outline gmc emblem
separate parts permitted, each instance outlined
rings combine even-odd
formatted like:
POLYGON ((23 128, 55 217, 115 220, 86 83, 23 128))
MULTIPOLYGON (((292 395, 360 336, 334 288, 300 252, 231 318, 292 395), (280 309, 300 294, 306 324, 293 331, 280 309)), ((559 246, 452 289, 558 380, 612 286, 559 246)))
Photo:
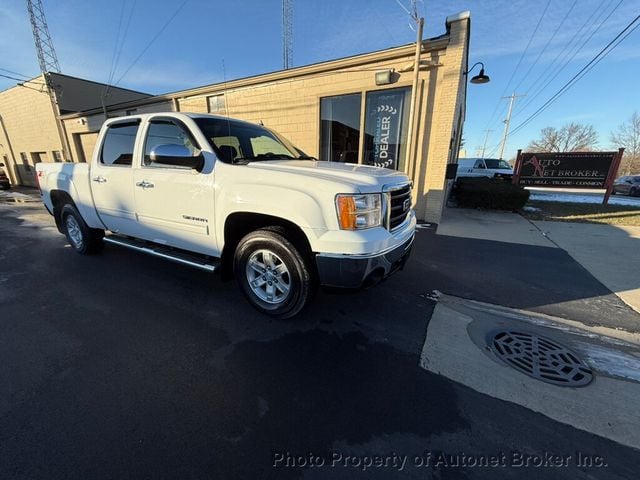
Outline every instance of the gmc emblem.
POLYGON ((410 208, 411 204, 411 200, 408 198, 404 200, 403 205, 403 212, 408 210, 410 208))

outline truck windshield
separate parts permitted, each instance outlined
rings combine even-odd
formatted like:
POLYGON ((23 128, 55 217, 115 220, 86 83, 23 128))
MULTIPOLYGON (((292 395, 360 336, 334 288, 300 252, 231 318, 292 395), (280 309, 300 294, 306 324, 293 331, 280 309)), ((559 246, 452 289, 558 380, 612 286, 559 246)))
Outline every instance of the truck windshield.
POLYGON ((504 161, 505 160, 493 159, 484 159, 485 163, 488 169, 511 169, 511 167, 508 162, 504 161))
POLYGON ((312 159, 280 136, 263 127, 244 122, 229 119, 200 117, 193 119, 209 141, 212 147, 220 159, 227 163, 246 163, 255 161, 272 160, 303 159, 312 159))

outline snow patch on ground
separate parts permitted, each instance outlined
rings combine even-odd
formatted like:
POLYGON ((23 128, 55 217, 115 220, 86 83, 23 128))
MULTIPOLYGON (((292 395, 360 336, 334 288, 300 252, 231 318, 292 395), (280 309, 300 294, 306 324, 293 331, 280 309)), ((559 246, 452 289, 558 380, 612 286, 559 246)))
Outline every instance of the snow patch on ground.
MULTIPOLYGON (((602 203, 603 195, 562 193, 552 193, 532 191, 528 200, 539 201, 559 202, 568 203, 591 203, 598 204, 602 203)), ((640 207, 640 198, 636 197, 630 197, 614 196, 612 195, 609 200, 609 204, 640 207)))
POLYGON ((541 210, 541 209, 536 207, 530 206, 524 206, 522 209, 523 211, 533 213, 540 212, 541 210))
POLYGON ((27 199, 32 198, 28 195, 26 195, 18 192, 6 191, 0 191, 0 198, 12 198, 23 199, 27 199))

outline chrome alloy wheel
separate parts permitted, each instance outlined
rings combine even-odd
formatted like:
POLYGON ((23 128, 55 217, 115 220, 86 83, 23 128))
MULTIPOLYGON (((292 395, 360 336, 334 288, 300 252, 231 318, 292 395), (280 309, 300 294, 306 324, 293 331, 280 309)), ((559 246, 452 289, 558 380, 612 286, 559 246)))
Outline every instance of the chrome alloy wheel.
POLYGON ((66 227, 69 237, 75 248, 82 248, 83 244, 83 235, 79 225, 76 219, 72 215, 68 215, 65 221, 66 227))
POLYGON ((263 301, 272 304, 277 304, 286 300, 290 294, 291 286, 291 276, 285 264, 280 257, 270 250, 260 249, 252 253, 247 262, 245 271, 248 283, 253 293, 263 301))

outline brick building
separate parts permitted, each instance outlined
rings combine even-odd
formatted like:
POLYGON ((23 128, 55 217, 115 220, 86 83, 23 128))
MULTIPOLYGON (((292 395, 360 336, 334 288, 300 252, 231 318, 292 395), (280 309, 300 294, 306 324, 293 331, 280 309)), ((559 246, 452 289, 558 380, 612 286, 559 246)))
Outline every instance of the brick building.
MULTIPOLYGON (((466 81, 470 27, 469 12, 446 18, 444 35, 422 41, 419 62, 416 61, 416 45, 412 44, 286 70, 115 104, 107 108, 108 116, 166 111, 208 112, 260 123, 279 132, 306 153, 323 160, 380 165, 405 171, 413 179, 416 211, 419 219, 439 223, 449 183, 446 177, 447 164, 456 162, 465 113, 466 81), (414 91, 414 66, 419 65, 418 80, 414 91), (415 92, 415 109, 410 107, 415 92)), ((60 115, 64 134, 72 161, 88 161, 105 117, 102 107, 90 110, 60 115)))
MULTIPOLYGON (((47 73, 48 79, 53 91, 53 102, 47 90, 44 74, 0 92, 0 161, 3 165, 11 183, 36 187, 34 165, 39 162, 59 162, 72 160, 68 146, 65 142, 64 123, 58 120, 58 116, 102 106, 102 97, 107 85, 57 73, 47 73)), ((151 97, 147 94, 115 87, 111 87, 103 103, 107 105, 151 97)))

